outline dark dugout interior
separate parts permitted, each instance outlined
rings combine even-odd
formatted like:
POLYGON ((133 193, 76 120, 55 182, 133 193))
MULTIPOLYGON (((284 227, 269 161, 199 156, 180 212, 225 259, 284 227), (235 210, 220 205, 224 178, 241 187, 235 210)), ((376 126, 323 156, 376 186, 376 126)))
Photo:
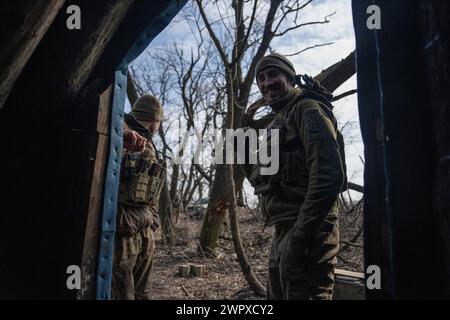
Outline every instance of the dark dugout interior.
POLYGON ((360 121, 365 150, 364 195, 364 228, 365 266, 378 265, 381 270, 381 290, 366 290, 366 298, 371 299, 448 299, 450 287, 449 275, 450 269, 449 258, 450 153, 449 60, 449 30, 450 4, 446 1, 414 1, 398 0, 368 1, 354 0, 352 4, 357 54, 357 80, 360 121), (365 11, 372 4, 378 5, 381 13, 381 30, 369 30, 365 24, 369 16, 365 11))
MULTIPOLYGON (((102 211, 115 206, 114 199, 105 197, 116 172, 108 169, 115 149, 121 145, 120 130, 112 125, 120 113, 114 113, 114 104, 124 92, 123 69, 134 47, 134 55, 166 26, 185 1, 110 0, 94 1, 81 0, 69 2, 82 8, 82 30, 69 31, 66 27, 68 3, 63 0, 41 1, 0 1, 0 137, 1 141, 0 180, 0 299, 81 299, 108 298, 108 256, 104 265, 106 275, 100 268, 103 252, 102 211), (68 265, 82 265, 82 290, 68 290, 66 286, 68 265), (103 278, 107 286, 99 288, 97 280, 103 278), (117 81, 117 70, 122 69, 122 81, 117 81)), ((450 156, 448 78, 450 73, 448 62, 449 37, 446 28, 449 24, 450 6, 446 1, 371 1, 359 0, 352 3, 356 36, 358 92, 361 125, 365 147, 365 264, 380 266, 382 277, 381 290, 366 290, 368 299, 449 298, 449 262, 450 156), (381 30, 366 29, 367 7, 374 4, 381 8, 381 30)))

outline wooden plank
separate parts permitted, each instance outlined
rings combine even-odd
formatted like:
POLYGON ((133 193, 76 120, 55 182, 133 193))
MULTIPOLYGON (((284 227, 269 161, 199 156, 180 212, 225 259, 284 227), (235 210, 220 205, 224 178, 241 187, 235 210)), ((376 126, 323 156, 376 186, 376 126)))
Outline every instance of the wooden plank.
POLYGON ((110 86, 100 97, 99 104, 97 132, 98 136, 97 150, 94 161, 95 161, 92 179, 90 198, 86 227, 81 270, 82 274, 82 286, 77 299, 94 299, 95 296, 96 272, 98 261, 98 244, 102 203, 104 179, 106 165, 108 153, 109 137, 109 120, 113 88, 110 86))
POLYGON ((362 279, 366 278, 365 277, 363 273, 350 271, 349 270, 339 269, 335 269, 335 273, 334 271, 335 276, 343 276, 355 278, 362 279))
POLYGON ((112 99, 112 96, 113 90, 111 85, 100 97, 98 113, 97 120, 97 132, 104 135, 109 135, 110 131, 110 115, 112 99))
MULTIPOLYGON (((64 0, 50 0, 48 1, 30 1, 11 4, 11 2, 2 4, 2 8, 8 5, 21 6, 16 12, 15 20, 23 22, 11 30, 5 30, 4 38, 0 50, 0 108, 1 110, 13 86, 19 75, 56 16, 58 12, 64 3, 64 0)), ((12 8, 6 7, 10 10, 12 8)))

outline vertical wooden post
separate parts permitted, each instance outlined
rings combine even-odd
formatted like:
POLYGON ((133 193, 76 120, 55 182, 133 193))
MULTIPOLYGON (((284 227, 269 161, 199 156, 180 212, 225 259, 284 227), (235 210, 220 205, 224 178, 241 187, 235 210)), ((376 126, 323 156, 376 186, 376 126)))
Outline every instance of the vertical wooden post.
POLYGON ((96 133, 98 139, 96 155, 91 161, 95 161, 92 179, 89 205, 84 243, 81 269, 82 277, 82 286, 77 299, 95 299, 95 294, 96 274, 98 259, 99 234, 104 183, 104 177, 108 152, 108 138, 110 131, 110 111, 112 100, 112 88, 111 86, 100 95, 99 104, 96 133))

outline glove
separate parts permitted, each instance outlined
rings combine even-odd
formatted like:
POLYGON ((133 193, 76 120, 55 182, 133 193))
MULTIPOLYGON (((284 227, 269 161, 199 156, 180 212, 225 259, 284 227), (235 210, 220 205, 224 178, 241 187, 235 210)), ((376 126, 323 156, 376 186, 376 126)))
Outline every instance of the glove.
POLYGON ((288 265, 300 265, 304 263, 307 255, 307 251, 309 246, 309 239, 305 233, 301 229, 294 227, 291 232, 288 236, 286 247, 286 259, 285 263, 288 265))

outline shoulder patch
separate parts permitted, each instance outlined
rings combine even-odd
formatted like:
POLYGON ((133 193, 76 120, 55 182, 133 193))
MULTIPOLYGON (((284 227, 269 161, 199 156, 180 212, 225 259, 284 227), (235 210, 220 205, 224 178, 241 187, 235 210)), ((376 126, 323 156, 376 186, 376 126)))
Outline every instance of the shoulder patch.
POLYGON ((309 133, 315 135, 323 131, 324 125, 323 119, 318 110, 314 108, 315 109, 310 109, 305 111, 303 115, 303 119, 305 128, 308 132, 309 133))

